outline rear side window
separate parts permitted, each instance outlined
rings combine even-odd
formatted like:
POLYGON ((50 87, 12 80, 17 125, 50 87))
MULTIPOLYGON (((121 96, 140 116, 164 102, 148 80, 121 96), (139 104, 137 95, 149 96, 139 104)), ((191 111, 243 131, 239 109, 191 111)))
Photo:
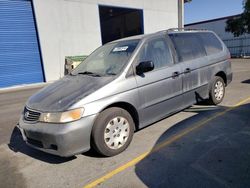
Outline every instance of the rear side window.
POLYGON ((200 36, 203 42, 207 55, 216 54, 214 53, 218 53, 223 50, 221 42, 218 39, 213 33, 207 33, 203 32, 205 33, 200 33, 200 36))
POLYGON ((176 48, 177 54, 178 52, 179 61, 181 62, 190 60, 202 57, 206 55, 205 50, 197 33, 178 33, 174 34, 171 34, 170 37, 172 40, 176 48))
POLYGON ((171 34, 169 35, 173 42, 175 46, 179 59, 180 62, 186 61, 194 59, 201 57, 206 56, 205 50, 197 33, 177 33, 175 34, 171 34))

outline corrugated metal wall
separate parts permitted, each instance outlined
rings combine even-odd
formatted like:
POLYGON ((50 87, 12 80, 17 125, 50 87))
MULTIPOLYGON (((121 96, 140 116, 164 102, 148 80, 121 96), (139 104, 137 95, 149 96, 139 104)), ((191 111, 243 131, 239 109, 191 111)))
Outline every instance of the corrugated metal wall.
POLYGON ((23 84, 26 84, 42 82, 44 81, 43 71, 40 54, 37 35, 34 16, 33 14, 32 5, 31 1, 25 0, 0 0, 0 88, 23 84))
POLYGON ((230 52, 232 57, 241 57, 250 56, 250 35, 246 35, 242 37, 236 37, 227 39, 223 39, 224 42, 228 48, 230 52))

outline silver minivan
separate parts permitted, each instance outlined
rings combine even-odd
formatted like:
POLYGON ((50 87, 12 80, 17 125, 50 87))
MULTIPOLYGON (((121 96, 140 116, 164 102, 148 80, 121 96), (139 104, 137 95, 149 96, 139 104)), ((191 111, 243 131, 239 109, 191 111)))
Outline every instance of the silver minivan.
POLYGON ((44 88, 34 95, 30 97, 26 104, 18 125, 24 140, 28 145, 43 151, 53 154, 67 157, 87 151, 92 147, 103 156, 113 156, 125 150, 131 142, 134 131, 153 123, 203 100, 207 100, 211 104, 216 105, 224 99, 225 87, 232 81, 232 75, 230 59, 230 54, 227 48, 214 32, 202 30, 187 30, 172 29, 151 34, 135 36, 111 42, 99 47, 68 75, 44 88))

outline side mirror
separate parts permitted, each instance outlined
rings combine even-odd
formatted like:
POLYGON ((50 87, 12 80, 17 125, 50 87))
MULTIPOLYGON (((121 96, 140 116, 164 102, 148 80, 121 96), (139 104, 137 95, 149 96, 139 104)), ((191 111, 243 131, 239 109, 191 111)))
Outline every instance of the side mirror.
POLYGON ((142 74, 146 72, 152 71, 154 68, 154 63, 151 61, 143 61, 145 62, 140 62, 138 66, 137 64, 136 71, 136 72, 138 75, 142 74))

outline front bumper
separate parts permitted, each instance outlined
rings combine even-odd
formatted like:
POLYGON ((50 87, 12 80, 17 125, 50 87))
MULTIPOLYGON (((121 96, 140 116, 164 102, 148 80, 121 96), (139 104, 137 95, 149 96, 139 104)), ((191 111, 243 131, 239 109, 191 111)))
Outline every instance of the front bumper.
POLYGON ((90 149, 90 143, 92 127, 93 126, 96 115, 92 115, 83 118, 79 120, 73 122, 61 124, 45 123, 41 122, 31 123, 25 122, 22 115, 20 119, 18 127, 22 134, 24 141, 30 146, 45 152, 64 157, 68 157, 77 154, 81 153, 90 149))

